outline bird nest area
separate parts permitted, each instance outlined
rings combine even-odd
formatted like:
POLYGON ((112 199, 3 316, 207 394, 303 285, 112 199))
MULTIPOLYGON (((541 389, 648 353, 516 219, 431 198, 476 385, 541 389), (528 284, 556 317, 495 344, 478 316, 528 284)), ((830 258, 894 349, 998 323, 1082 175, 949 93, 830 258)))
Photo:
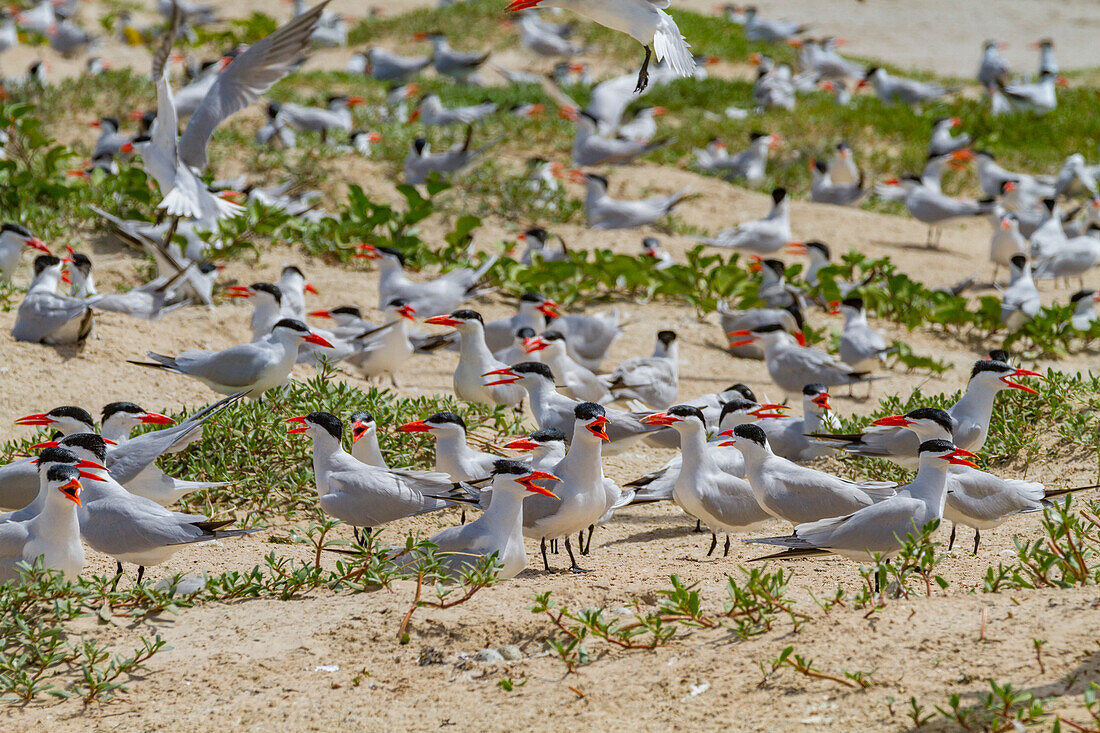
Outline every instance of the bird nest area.
MULTIPOLYGON (((995 399, 988 435, 974 460, 991 474, 1059 490, 1090 486, 1100 478, 1100 325, 1074 326, 1075 292, 1096 287, 1099 269, 1039 282, 1034 311, 1023 321, 1002 310, 1009 282, 1005 267, 994 277, 987 217, 956 220, 930 248, 928 228, 888 194, 837 207, 810 200, 812 159, 830 160, 840 139, 849 141, 867 185, 924 167, 934 118, 951 117, 1004 167, 1055 177, 1073 152, 1092 164, 1100 131, 1093 110, 1100 59, 1072 18, 1053 18, 1046 3, 973 11, 1014 44, 1004 51, 1014 71, 1035 66, 1019 28, 1048 27, 1069 78, 1054 110, 996 116, 974 76, 983 38, 927 31, 907 9, 775 2, 760 13, 813 23, 800 37, 858 35, 844 51, 860 63, 961 89, 920 109, 881 103, 868 86, 841 107, 828 89, 798 91, 796 108, 756 110, 754 51, 804 72, 798 47, 749 40, 743 27, 700 0, 676 1, 671 12, 708 76, 668 81, 652 70, 651 89, 624 114, 659 106, 655 148, 627 165, 600 165, 612 197, 629 201, 689 191, 669 214, 628 230, 593 229, 572 155, 575 129, 568 107, 590 105, 594 91, 580 75, 548 84, 555 61, 530 52, 499 0, 453 3, 376 0, 368 18, 360 4, 334 0, 327 9, 347 18, 347 41, 306 50, 306 62, 216 129, 207 149, 206 181, 245 193, 289 182, 278 197, 316 191, 298 212, 256 197, 212 233, 180 232, 174 241, 219 266, 210 304, 173 308, 156 321, 100 309, 83 343, 52 346, 10 338, 34 274, 28 249, 0 291, 0 424, 12 426, 0 447, 0 464, 37 455, 59 425, 16 419, 71 404, 91 413, 122 399, 181 422, 221 397, 196 379, 131 364, 158 355, 252 343, 256 283, 277 283, 290 263, 312 286, 303 294, 309 329, 334 329, 335 320, 316 313, 354 305, 369 323, 383 319, 381 247, 401 251, 412 282, 486 265, 476 293, 462 303, 488 322, 515 315, 519 296, 536 291, 567 315, 618 311, 620 333, 602 358, 602 372, 652 352, 657 331, 676 332, 679 400, 719 394, 736 383, 800 416, 803 395, 782 393, 763 361, 731 357, 720 310, 762 307, 769 257, 779 257, 787 286, 805 302, 805 343, 835 355, 846 327, 836 302, 855 293, 890 351, 870 382, 830 388, 831 433, 856 433, 877 419, 925 407, 949 409, 966 389, 974 364, 1002 346, 1034 392, 1006 388, 995 399), (387 104, 391 83, 346 70, 354 52, 376 45, 410 57, 431 52, 414 34, 439 30, 461 51, 492 51, 480 84, 459 84, 428 67, 404 100, 387 104), (466 126, 432 127, 409 116, 426 93, 438 93, 446 108, 492 101, 499 110, 473 124, 470 147, 492 144, 483 159, 416 188, 404 185, 406 157, 420 136, 438 153, 466 140, 466 126), (265 102, 323 108, 331 94, 363 100, 351 106, 353 126, 378 135, 364 153, 342 132, 300 131, 293 149, 259 143, 265 102), (702 246, 699 241, 769 214, 778 187, 789 193, 790 242, 826 242, 832 262, 809 283, 810 258, 784 246, 772 255, 702 246), (697 152, 718 135, 735 155, 757 130, 782 138, 759 180, 729 182, 700 168, 697 152), (548 231, 546 256, 523 262, 537 226, 548 231), (488 64, 539 76, 514 85, 488 64), (668 257, 640 255, 643 237, 655 237, 668 257), (538 186, 532 156, 557 164, 538 186)), ((220 484, 192 492, 169 507, 251 532, 182 546, 165 562, 116 579, 116 558, 87 546, 79 581, 37 565, 0 587, 0 725, 5 730, 191 730, 216 717, 233 730, 396 729, 544 730, 578 725, 649 730, 680 726, 758 730, 1100 730, 1097 588, 1100 583, 1100 490, 1088 489, 980 531, 945 520, 915 531, 892 561, 822 557, 759 559, 772 549, 743 540, 791 535, 791 523, 771 518, 750 529, 713 537, 673 501, 627 504, 594 529, 588 553, 551 542, 546 571, 537 538, 525 540, 526 567, 507 580, 493 558, 456 574, 428 539, 483 515, 467 504, 399 518, 364 535, 320 506, 309 436, 287 434, 290 419, 323 410, 343 420, 343 446, 351 451, 355 411, 370 411, 388 465, 433 470, 435 440, 398 427, 446 411, 464 419, 471 447, 514 459, 528 454, 506 444, 539 428, 529 400, 520 408, 472 404, 455 395, 459 350, 439 348, 370 379, 353 363, 293 366, 288 387, 227 404, 187 447, 156 462, 169 477, 220 484)), ((153 256, 96 212, 155 225, 162 195, 147 156, 118 153, 112 170, 94 170, 92 118, 117 117, 126 140, 137 135, 137 112, 157 107, 157 91, 146 72, 172 21, 149 2, 128 7, 87 0, 75 21, 103 37, 89 53, 112 63, 99 75, 50 47, 50 34, 20 31, 19 44, 0 53, 6 93, 0 96, 0 221, 18 223, 55 253, 90 257, 99 294, 131 292, 160 274, 153 256), (14 79, 40 57, 51 63, 44 87, 14 79)), ((288 11, 267 0, 247 0, 210 24, 182 17, 173 53, 215 59, 237 44, 256 46, 284 23, 288 11)), ((644 52, 634 40, 574 16, 542 11, 543 20, 578 23, 571 36, 593 82, 636 72, 644 52)), ((915 473, 887 460, 834 453, 806 465, 851 480, 911 482, 915 473)), ((601 460, 604 475, 623 488, 680 453, 645 442, 601 460)), ((961 155, 943 174, 942 192, 960 199, 984 197, 975 163, 961 155)), ((1092 214, 1087 181, 1057 203, 1084 232, 1092 214)), ((172 59, 168 73, 178 101, 188 81, 172 59)), ((418 311, 415 336, 447 332, 418 311)), ((1079 16, 1096 10, 1074 0, 1079 16)))

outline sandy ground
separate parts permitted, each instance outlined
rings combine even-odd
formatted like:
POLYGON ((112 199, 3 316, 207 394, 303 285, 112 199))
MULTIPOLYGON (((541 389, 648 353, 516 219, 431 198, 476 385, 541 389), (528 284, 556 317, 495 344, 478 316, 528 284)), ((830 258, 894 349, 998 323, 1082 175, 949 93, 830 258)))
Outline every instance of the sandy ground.
MULTIPOLYGON (((977 557, 970 554, 968 529, 939 570, 952 583, 945 597, 893 602, 876 616, 841 608, 826 616, 811 602, 842 583, 854 594, 860 580, 853 564, 835 559, 790 564, 792 595, 812 620, 797 633, 781 621, 773 632, 743 643, 721 631, 688 632, 657 652, 616 653, 592 643, 596 661, 572 675, 544 649, 549 625, 528 612, 534 595, 548 590, 572 607, 622 608, 638 597, 651 604, 671 573, 700 584, 707 607, 719 611, 726 577, 758 552, 735 540, 729 558, 705 557, 708 542, 674 506, 627 508, 596 535, 587 576, 564 573, 563 556, 551 557, 555 572, 544 574, 531 544, 531 568, 455 609, 417 611, 408 645, 398 645, 395 634, 414 590, 407 582, 390 592, 354 595, 319 592, 291 602, 260 600, 205 606, 120 627, 87 623, 90 632, 128 647, 139 634, 161 633, 172 647, 151 660, 148 674, 114 704, 83 709, 77 702, 47 702, 0 712, 3 730, 193 730, 214 720, 224 729, 282 730, 572 729, 583 724, 607 730, 730 729, 755 730, 907 730, 909 696, 930 710, 956 691, 972 704, 992 677, 1049 697, 1077 695, 1098 675, 1095 589, 982 594, 981 579, 989 565, 1012 561, 1013 538, 1038 537, 1038 517, 1023 517, 986 534, 977 557), (825 672, 874 671, 875 686, 863 693, 783 671, 762 687, 758 665, 789 644, 825 672), (509 663, 476 663, 460 656, 507 644, 519 645, 524 658, 509 663), (1031 639, 1047 639, 1039 667, 1031 639), (505 677, 517 682, 513 693, 496 686, 505 677)), ((195 347, 220 348, 247 340, 249 307, 226 301, 213 310, 187 309, 154 324, 103 313, 84 349, 56 349, 4 340, 0 382, 0 423, 61 404, 80 404, 95 412, 107 402, 126 398, 160 412, 208 403, 215 396, 196 382, 122 363, 150 349, 168 354, 195 347)), ((975 271, 988 278, 989 225, 981 220, 947 229, 939 253, 924 250, 925 228, 908 219, 795 201, 792 208, 794 235, 893 259, 901 270, 930 285, 950 285, 975 271)), ((655 329, 674 328, 681 339, 681 396, 688 398, 741 381, 777 399, 760 362, 735 361, 712 347, 723 340, 714 314, 700 321, 686 306, 618 302, 628 322, 606 365, 650 351, 655 329)), ((632 196, 689 186, 700 195, 677 212, 686 224, 712 229, 766 212, 768 197, 687 172, 642 165, 614 173, 612 193, 632 196)), ((322 293, 309 306, 375 305, 376 274, 325 265, 286 247, 265 253, 259 262, 231 262, 222 277, 227 283, 275 279, 283 263, 297 263, 322 293)), ((842 413, 866 413, 886 393, 951 391, 963 387, 970 364, 993 344, 965 343, 877 323, 888 334, 956 366, 940 379, 897 371, 873 386, 873 400, 849 400, 840 389, 833 402, 842 413)), ((274 529, 237 541, 188 548, 147 577, 252 568, 269 551, 306 559, 305 548, 269 544, 273 536, 285 537, 289 528, 278 521, 274 529)), ((879 18, 879 25, 950 4, 915 7, 869 0, 866 4, 826 2, 811 10, 773 1, 763 6, 766 13, 809 18, 826 30, 848 14, 879 18)), ((101 291, 135 281, 135 259, 91 225, 81 236, 96 265, 101 291)), ((967 22, 997 36, 994 14, 1059 8, 1060 27, 1042 31, 1062 41, 1092 4, 1003 2, 972 8, 967 22)), ((1095 458, 1062 455, 1011 470, 1014 475, 1066 486, 1095 481, 1095 458)), ((411 361, 399 394, 448 392, 456 355, 447 353, 411 361)), ((555 228, 576 248, 601 247, 636 253, 643 232, 596 233, 575 225, 555 228)), ((605 461, 607 475, 624 482, 668 460, 672 452, 643 448, 605 461)), ((360 160, 340 164, 339 179, 363 183, 371 195, 393 197, 384 166, 360 160)), ((428 534, 457 521, 455 511, 395 524, 385 536, 399 539, 409 529, 428 534)), ((909 44, 881 43, 882 54, 917 49, 914 66, 938 57, 923 41, 929 30, 914 22, 909 44)), ((515 224, 492 217, 477 235, 482 247, 514 235, 515 224)), ((970 33, 953 66, 940 71, 967 73, 976 41, 970 33)), ((1067 371, 1096 367, 1096 353, 1080 353, 1056 364, 1067 371)), ((489 318, 507 314, 510 305, 493 299, 475 304, 489 318)), ((660 236, 678 259, 692 243, 687 237, 660 236)), ((89 572, 107 573, 110 561, 90 554, 89 572)), ((1065 301, 1070 291, 1045 287, 1044 302, 1065 301)), ((446 230, 434 217, 424 228, 429 242, 446 230)), ((813 313, 813 323, 839 327, 840 319, 813 313)), ((15 313, 0 313, 0 333, 8 333, 15 313)), ((773 521, 762 532, 783 534, 790 528, 773 521)), ((834 29, 854 38, 871 32, 834 29)))

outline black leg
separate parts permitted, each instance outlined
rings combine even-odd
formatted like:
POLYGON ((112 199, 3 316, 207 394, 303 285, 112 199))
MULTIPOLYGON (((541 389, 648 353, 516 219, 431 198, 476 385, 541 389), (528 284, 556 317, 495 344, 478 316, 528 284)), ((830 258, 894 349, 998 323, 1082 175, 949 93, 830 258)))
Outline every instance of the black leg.
POLYGON ((723 557, 727 557, 730 549, 730 537, 727 533, 725 540, 723 557))
POLYGON ((652 55, 652 51, 649 45, 645 45, 645 57, 639 73, 635 93, 639 93, 647 88, 649 80, 648 67, 650 63, 652 55))
POLYGON ((116 575, 111 586, 112 592, 116 590, 118 582, 123 575, 123 567, 121 561, 116 561, 117 566, 117 570, 116 575))
POLYGON ((550 572, 547 555, 547 550, 546 539, 544 536, 541 541, 540 546, 542 558, 544 562, 544 568, 546 572, 550 572))
POLYGON ((577 563, 571 547, 569 535, 566 535, 565 540, 565 548, 569 555, 571 563, 570 570, 574 573, 583 573, 590 572, 590 570, 580 567, 577 563))
POLYGON ((589 526, 588 531, 588 535, 586 543, 585 543, 582 551, 582 555, 589 555, 591 546, 592 537, 594 533, 595 524, 589 526))
POLYGON ((559 551, 558 544, 558 540, 559 539, 555 538, 551 540, 550 548, 552 553, 556 555, 559 551))
POLYGON ((137 585, 140 585, 142 580, 145 569, 144 566, 139 565, 138 569, 137 578, 137 582, 136 580, 137 585))
POLYGON ((578 532, 578 553, 583 556, 585 554, 584 549, 584 531, 583 529, 578 532))
POLYGON ((701 520, 697 520, 697 522, 695 527, 693 531, 695 533, 702 533, 703 531, 701 524, 701 520))
POLYGON ((460 520, 460 524, 464 525, 466 522, 466 513, 465 508, 461 510, 460 520))
POLYGON ((356 544, 362 546, 362 541, 359 530, 358 528, 353 526, 353 534, 356 544))
POLYGON ((879 594, 881 591, 880 575, 877 570, 875 573, 875 584, 874 582, 875 590, 875 594, 879 594))
POLYGON ((952 549, 956 536, 957 524, 953 523, 951 533, 950 532, 948 551, 952 549))
POLYGON ((711 556, 717 545, 717 538, 716 534, 712 532, 712 542, 708 551, 707 554, 708 557, 711 556))
POLYGON ((977 556, 980 540, 980 529, 975 529, 974 545, 973 554, 977 556))

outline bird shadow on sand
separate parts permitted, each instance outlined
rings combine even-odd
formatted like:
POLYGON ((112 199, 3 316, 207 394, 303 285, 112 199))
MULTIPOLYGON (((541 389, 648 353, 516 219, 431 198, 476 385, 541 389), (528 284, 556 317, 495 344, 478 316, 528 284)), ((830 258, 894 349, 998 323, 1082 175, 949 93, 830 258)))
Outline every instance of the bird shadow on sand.
POLYGON ((608 547, 616 545, 645 543, 663 539, 671 539, 679 537, 689 536, 693 534, 693 528, 688 525, 673 527, 660 527, 637 533, 607 542, 602 545, 608 547))
POLYGON ((930 246, 924 242, 902 242, 882 240, 872 240, 868 243, 886 248, 908 251, 912 251, 926 253, 933 253, 944 256, 949 256, 961 260, 967 260, 967 254, 939 246, 930 246))

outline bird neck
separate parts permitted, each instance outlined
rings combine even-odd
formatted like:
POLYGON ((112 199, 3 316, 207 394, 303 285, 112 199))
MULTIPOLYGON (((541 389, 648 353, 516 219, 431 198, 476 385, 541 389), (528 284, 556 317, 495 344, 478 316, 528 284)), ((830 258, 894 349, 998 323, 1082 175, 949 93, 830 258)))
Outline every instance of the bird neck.
POLYGON ((481 323, 476 321, 469 321, 461 333, 460 352, 460 360, 470 360, 470 363, 486 364, 495 360, 486 343, 484 329, 481 323))
POLYGON ((494 486, 490 498, 489 504, 482 516, 476 522, 491 527, 498 536, 522 537, 523 523, 522 510, 523 500, 527 492, 519 493, 516 489, 494 486))
POLYGON ((937 457, 921 460, 919 466, 917 474, 907 488, 909 495, 930 505, 939 507, 939 512, 941 515, 946 497, 945 491, 947 474, 950 464, 937 457))
MULTIPOLYGON (((956 422, 960 423, 963 416, 981 425, 988 426, 991 418, 995 397, 1001 389, 973 379, 960 399, 949 412, 956 422)), ((977 450, 968 445, 967 450, 977 450)))
POLYGON ((684 470, 709 468, 715 464, 709 453, 705 432, 701 426, 694 424, 688 424, 679 430, 683 464, 684 470))
POLYGON ((340 455, 346 455, 340 441, 326 431, 319 431, 319 434, 313 437, 313 442, 312 451, 315 474, 321 472, 321 468, 340 455))
POLYGON ((102 423, 101 434, 104 439, 113 441, 117 444, 122 444, 128 440, 135 426, 130 420, 125 418, 112 416, 102 423))
POLYGON ((47 490, 47 495, 41 510, 32 521, 35 523, 38 533, 48 539, 53 537, 57 539, 79 537, 79 526, 75 503, 66 498, 57 489, 47 490))
POLYGON ((602 440, 592 435, 583 424, 578 421, 575 426, 573 439, 568 449, 566 456, 571 473, 575 476, 579 474, 589 476, 598 475, 602 477, 602 440))
POLYGON ((386 466, 385 460, 381 453, 376 431, 372 429, 363 437, 354 443, 352 448, 353 456, 362 462, 371 465, 382 467, 386 466))

